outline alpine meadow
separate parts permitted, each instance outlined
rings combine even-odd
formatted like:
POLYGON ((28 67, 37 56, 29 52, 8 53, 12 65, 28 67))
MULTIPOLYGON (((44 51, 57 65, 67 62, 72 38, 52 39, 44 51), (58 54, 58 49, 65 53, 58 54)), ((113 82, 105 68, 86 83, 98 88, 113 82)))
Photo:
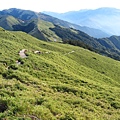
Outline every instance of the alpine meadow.
POLYGON ((120 116, 120 93, 119 95, 120 87, 120 83, 119 79, 120 71, 120 62, 107 57, 103 56, 82 48, 66 44, 59 43, 53 42, 47 42, 41 41, 25 33, 21 32, 10 32, 0 28, 0 43, 1 47, 0 56, 0 113, 0 119, 13 120, 27 120, 32 119, 32 116, 36 117, 41 120, 97 120, 119 120, 120 116), (19 53, 22 49, 26 49, 25 53, 26 57, 21 57, 19 53))
MULTIPOLYGON (((18 9, 11 9, 7 10, 0 11, 0 78, 0 120, 120 120, 120 36, 113 35, 106 38, 95 38, 80 30, 75 28, 76 25, 50 16, 42 13, 36 13, 31 11, 27 11, 18 9), (71 25, 75 25, 72 29, 71 25)), ((98 30, 90 28, 86 29, 91 32, 95 31, 101 35, 106 35, 106 34, 98 30)))

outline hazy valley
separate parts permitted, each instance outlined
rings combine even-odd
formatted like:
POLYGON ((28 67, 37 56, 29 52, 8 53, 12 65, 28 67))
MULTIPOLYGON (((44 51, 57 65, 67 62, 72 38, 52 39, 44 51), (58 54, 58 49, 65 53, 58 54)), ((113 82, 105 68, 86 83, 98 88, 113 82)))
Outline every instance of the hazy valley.
POLYGON ((49 12, 43 12, 50 15, 51 15, 60 19, 68 21, 72 23, 74 23, 78 25, 85 26, 92 28, 98 29, 104 32, 109 34, 110 35, 120 35, 120 28, 119 30, 120 26, 119 22, 120 20, 120 9, 110 8, 109 8, 105 7, 107 8, 101 8, 91 10, 91 9, 86 10, 88 9, 83 10, 85 9, 78 11, 73 11, 65 13, 61 13, 61 14, 49 12))

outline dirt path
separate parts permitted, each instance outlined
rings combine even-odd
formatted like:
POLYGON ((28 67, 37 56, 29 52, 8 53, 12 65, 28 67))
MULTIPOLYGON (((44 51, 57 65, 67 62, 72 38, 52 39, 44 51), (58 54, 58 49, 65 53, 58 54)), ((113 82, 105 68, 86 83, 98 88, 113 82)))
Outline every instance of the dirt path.
POLYGON ((22 49, 19 53, 20 57, 22 58, 26 58, 27 57, 25 53, 26 51, 26 49, 22 49))
POLYGON ((69 52, 63 55, 65 55, 70 54, 75 52, 76 51, 72 51, 70 52, 69 52))

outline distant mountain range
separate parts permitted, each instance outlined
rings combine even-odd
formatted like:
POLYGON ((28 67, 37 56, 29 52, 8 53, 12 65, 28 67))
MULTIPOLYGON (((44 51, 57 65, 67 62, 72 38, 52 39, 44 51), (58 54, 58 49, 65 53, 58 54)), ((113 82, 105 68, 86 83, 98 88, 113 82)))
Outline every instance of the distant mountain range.
POLYGON ((38 19, 38 18, 42 20, 50 22, 54 24, 69 28, 72 28, 83 31, 84 32, 93 37, 99 38, 108 37, 111 35, 109 34, 108 34, 98 29, 91 27, 82 26, 78 25, 65 21, 59 19, 48 15, 43 13, 37 13, 33 11, 28 10, 24 10, 13 8, 9 9, 1 11, 0 10, 0 15, 9 15, 14 17, 18 19, 25 20, 23 21, 34 19, 38 19))
POLYGON ((114 35, 120 35, 120 9, 110 8, 98 8, 100 9, 91 10, 87 10, 73 11, 65 13, 59 14, 60 13, 44 12, 45 13, 51 15, 60 19, 65 20, 69 22, 74 23, 78 25, 90 27, 97 29, 99 29, 109 34, 114 35))

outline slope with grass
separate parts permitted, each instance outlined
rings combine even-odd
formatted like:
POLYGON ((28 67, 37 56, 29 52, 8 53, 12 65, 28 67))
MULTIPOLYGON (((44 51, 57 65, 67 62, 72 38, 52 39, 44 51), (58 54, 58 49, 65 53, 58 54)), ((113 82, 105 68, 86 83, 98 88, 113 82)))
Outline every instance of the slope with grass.
POLYGON ((55 27, 54 28, 50 28, 50 30, 54 31, 56 35, 60 37, 64 43, 68 43, 76 46, 80 46, 84 47, 85 44, 86 48, 94 51, 106 56, 108 56, 117 60, 120 60, 120 47, 119 49, 120 41, 120 37, 118 36, 112 36, 109 38, 104 38, 98 39, 91 37, 85 33, 81 31, 70 28, 72 29, 70 29, 58 26, 59 25, 55 25, 55 27))
POLYGON ((0 15, 0 26, 4 28, 5 29, 10 30, 14 30, 13 25, 17 25, 21 23, 20 20, 17 19, 11 16, 7 15, 0 15))
POLYGON ((38 118, 42 120, 104 120, 119 120, 120 116, 120 81, 119 77, 120 73, 120 62, 95 53, 88 50, 82 48, 60 43, 51 42, 47 42, 41 41, 25 33, 21 32, 10 32, 0 28, 0 92, 0 119, 13 120, 22 120, 20 119, 30 120, 33 118, 38 118), (25 49, 26 58, 21 58, 18 52, 25 49), (34 52, 39 50, 39 53, 34 52))

